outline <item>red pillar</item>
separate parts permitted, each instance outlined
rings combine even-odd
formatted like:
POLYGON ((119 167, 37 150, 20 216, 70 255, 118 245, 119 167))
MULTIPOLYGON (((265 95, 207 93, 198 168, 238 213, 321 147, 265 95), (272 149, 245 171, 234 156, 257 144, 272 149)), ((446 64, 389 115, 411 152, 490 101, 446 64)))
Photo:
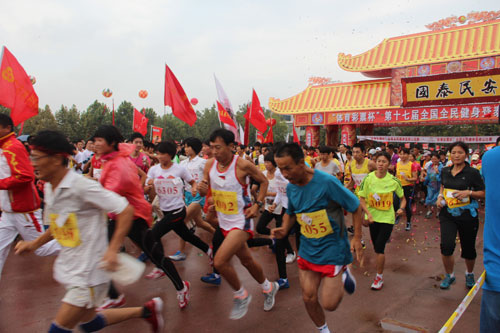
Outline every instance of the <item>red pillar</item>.
POLYGON ((306 134, 306 145, 315 147, 319 146, 320 128, 319 126, 307 126, 305 136, 306 134))
POLYGON ((337 125, 327 125, 325 126, 326 132, 326 145, 329 146, 333 147, 337 147, 339 142, 338 137, 339 130, 339 126, 337 125))
POLYGON ((342 125, 341 132, 341 143, 345 145, 352 146, 355 142, 356 144, 356 130, 355 125, 347 124, 346 125, 342 125))

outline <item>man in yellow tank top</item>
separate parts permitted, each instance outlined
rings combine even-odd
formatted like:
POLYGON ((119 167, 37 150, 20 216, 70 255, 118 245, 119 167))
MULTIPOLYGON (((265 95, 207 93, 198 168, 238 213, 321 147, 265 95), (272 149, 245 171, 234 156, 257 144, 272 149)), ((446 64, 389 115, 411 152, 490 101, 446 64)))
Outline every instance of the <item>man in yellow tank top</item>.
POLYGON ((346 187, 355 193, 357 193, 357 189, 363 180, 368 174, 376 169, 375 163, 364 157, 365 153, 364 145, 360 143, 353 144, 352 153, 353 158, 346 166, 345 174, 350 178, 350 182, 348 183, 346 187))
POLYGON ((410 198, 413 194, 415 183, 417 179, 417 171, 412 162, 409 160, 410 152, 408 148, 402 148, 400 155, 400 160, 396 166, 396 176, 400 181, 404 191, 404 195, 406 200, 406 205, 405 209, 407 220, 405 231, 409 231, 411 228, 411 217, 412 215, 411 206, 412 200, 411 202, 410 198))

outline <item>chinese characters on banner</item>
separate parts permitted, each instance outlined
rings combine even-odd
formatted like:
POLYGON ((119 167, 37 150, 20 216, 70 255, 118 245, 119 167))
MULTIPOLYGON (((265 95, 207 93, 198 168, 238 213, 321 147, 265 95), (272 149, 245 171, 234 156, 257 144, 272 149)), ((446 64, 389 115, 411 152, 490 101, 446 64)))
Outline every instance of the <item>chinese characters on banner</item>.
MULTIPOLYGON (((427 149, 429 143, 433 143, 450 144, 454 142, 461 141, 467 143, 488 143, 495 142, 498 136, 460 136, 438 137, 416 136, 357 136, 357 139, 362 140, 369 140, 379 142, 405 142, 405 147, 410 148, 410 143, 423 143, 423 149, 427 149), (427 144, 427 148, 425 148, 424 144, 427 144)), ((440 149, 440 145, 436 145, 436 149, 440 149)))
POLYGON ((156 144, 157 143, 161 142, 163 128, 154 126, 152 126, 152 142, 156 144))
POLYGON ((403 98, 403 106, 412 106, 437 105, 455 103, 469 103, 473 102, 484 103, 498 101, 500 98, 500 69, 494 69, 485 71, 465 72, 426 77, 402 78, 403 98))
MULTIPOLYGON (((477 105, 447 106, 439 106, 420 108, 398 108, 381 110, 365 111, 343 112, 333 112, 327 114, 326 121, 326 125, 343 124, 355 124, 372 123, 381 126, 391 126, 405 124, 439 123, 468 122, 482 121, 487 122, 497 122, 499 114, 499 104, 479 104, 477 105)), ((296 124, 299 126, 303 126, 307 124, 296 124)))

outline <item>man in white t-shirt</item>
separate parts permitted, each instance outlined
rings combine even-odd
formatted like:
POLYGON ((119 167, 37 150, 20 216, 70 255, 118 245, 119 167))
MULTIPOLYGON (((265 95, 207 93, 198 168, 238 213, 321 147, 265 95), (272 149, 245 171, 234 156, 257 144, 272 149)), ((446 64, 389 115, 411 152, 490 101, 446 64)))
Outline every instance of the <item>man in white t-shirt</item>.
POLYGON ((41 131, 32 141, 31 161, 40 179, 46 181, 44 221, 51 228, 33 241, 20 241, 16 246, 16 254, 33 251, 54 238, 59 242, 62 248, 54 264, 54 278, 67 289, 57 314, 49 329, 49 333, 69 333, 78 325, 83 332, 96 332, 107 326, 133 318, 144 318, 151 324, 153 332, 163 332, 162 303, 161 298, 154 298, 141 307, 105 310, 97 313, 96 308, 106 296, 110 280, 107 270, 114 271, 118 266, 117 253, 132 224, 134 210, 125 198, 105 189, 98 183, 82 176, 66 168, 68 157, 73 148, 62 133, 53 131, 41 131), (117 228, 108 246, 106 212, 117 214, 117 228))

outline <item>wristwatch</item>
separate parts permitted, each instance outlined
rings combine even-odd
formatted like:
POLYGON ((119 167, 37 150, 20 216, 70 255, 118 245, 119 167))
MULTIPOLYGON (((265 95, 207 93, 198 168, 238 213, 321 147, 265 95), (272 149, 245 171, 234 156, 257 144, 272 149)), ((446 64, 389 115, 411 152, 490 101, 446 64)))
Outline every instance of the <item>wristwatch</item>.
POLYGON ((261 201, 256 201, 255 203, 260 207, 258 208, 263 208, 261 207, 265 204, 261 201))

